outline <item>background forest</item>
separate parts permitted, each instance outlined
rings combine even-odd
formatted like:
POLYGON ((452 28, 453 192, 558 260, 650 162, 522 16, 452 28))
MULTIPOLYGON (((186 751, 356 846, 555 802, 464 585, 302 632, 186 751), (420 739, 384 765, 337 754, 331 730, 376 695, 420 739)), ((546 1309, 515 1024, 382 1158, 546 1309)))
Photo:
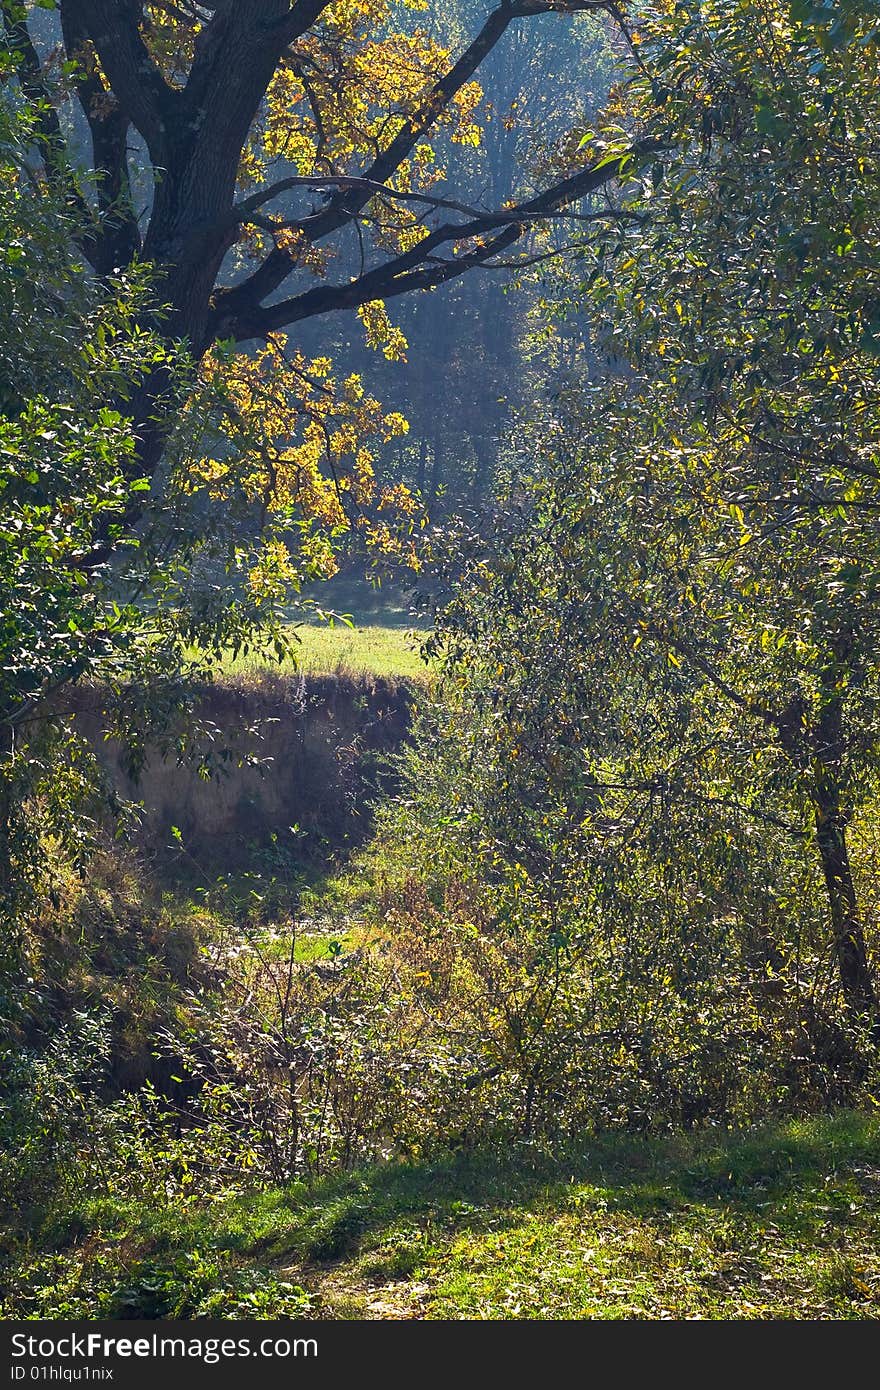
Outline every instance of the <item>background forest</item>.
POLYGON ((624 7, 595 0, 271 0, 0 0, 0 1086, 0 1310, 5 1318, 188 1317, 875 1317, 880 1306, 880 984, 878 978, 880 703, 880 169, 880 13, 870 0, 667 0, 624 7))

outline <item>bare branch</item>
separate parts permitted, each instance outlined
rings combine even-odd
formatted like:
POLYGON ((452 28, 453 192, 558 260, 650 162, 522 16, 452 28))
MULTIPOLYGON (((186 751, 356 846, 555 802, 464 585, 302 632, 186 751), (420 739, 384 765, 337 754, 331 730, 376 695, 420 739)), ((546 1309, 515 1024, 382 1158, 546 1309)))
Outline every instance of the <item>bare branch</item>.
MULTIPOLYGON (((370 185, 387 186, 388 181, 431 127, 458 91, 468 82, 500 40, 514 20, 552 12, 569 13, 607 10, 607 0, 505 0, 487 18, 479 32, 450 69, 435 82, 418 111, 413 114, 384 151, 380 152, 363 173, 364 185, 359 189, 340 190, 322 210, 303 220, 298 229, 312 242, 323 239, 355 219, 373 196, 370 185)), ((295 267, 296 261, 285 249, 273 250, 251 276, 233 289, 220 291, 215 297, 225 319, 248 311, 279 289, 295 267)))
MULTIPOLYGON (((257 192, 234 206, 230 211, 229 218, 233 225, 247 222, 251 213, 285 192, 295 188, 324 189, 349 189, 365 192, 371 197, 382 196, 390 200, 416 203, 435 208, 460 212, 474 218, 484 215, 481 210, 454 200, 441 198, 422 193, 394 189, 385 184, 360 176, 311 175, 307 176, 291 176, 257 192)), ((300 226, 301 222, 288 224, 300 226)))

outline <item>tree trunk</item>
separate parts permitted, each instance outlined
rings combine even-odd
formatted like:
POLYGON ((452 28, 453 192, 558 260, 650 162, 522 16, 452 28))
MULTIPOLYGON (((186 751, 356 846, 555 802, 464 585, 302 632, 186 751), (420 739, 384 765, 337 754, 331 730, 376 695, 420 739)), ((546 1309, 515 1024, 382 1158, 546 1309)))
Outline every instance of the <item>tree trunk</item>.
POLYGON ((817 725, 814 747, 815 761, 815 779, 813 792, 816 820, 816 839, 827 890, 834 947, 843 994, 850 1012, 861 1020, 870 1020, 876 1027, 880 1022, 880 1010, 869 964, 866 944, 851 868, 847 841, 848 815, 841 803, 841 779, 843 743, 841 702, 839 696, 833 696, 828 701, 817 725))
POLYGON ((0 717, 0 911, 9 907, 13 897, 12 846, 14 807, 11 785, 8 780, 13 752, 13 727, 9 716, 12 712, 11 708, 3 711, 0 717))
POLYGON ((849 858, 846 836, 846 818, 841 811, 835 793, 829 795, 827 783, 823 780, 821 793, 816 796, 816 838, 828 896, 834 945, 842 988, 849 1009, 859 1016, 877 1019, 880 1015, 868 960, 864 933, 860 918, 849 858))
POLYGON ((475 438, 476 465, 474 479, 474 491, 476 498, 481 499, 487 495, 492 471, 492 441, 485 434, 475 438))
POLYGON ((427 456, 427 447, 428 449, 427 437, 423 435, 420 443, 418 467, 416 486, 420 495, 424 496, 426 480, 427 456))
POLYGON ((431 499, 436 501, 443 481, 444 469, 445 441, 439 435, 434 438, 432 469, 431 473, 430 490, 431 499))

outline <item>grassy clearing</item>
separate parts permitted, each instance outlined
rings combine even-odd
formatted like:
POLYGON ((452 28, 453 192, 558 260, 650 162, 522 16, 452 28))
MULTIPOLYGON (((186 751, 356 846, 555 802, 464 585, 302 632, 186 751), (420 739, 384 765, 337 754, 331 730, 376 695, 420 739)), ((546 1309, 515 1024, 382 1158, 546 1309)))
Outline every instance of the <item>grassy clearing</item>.
POLYGON ((439 1163, 389 1166, 316 1185, 252 1193, 184 1210, 160 1207, 157 1195, 139 1206, 92 1200, 43 1233, 50 1255, 10 1248, 5 1274, 6 1316, 276 1316, 487 1319, 696 1318, 878 1318, 880 1305, 880 1119, 841 1113, 732 1137, 715 1133, 658 1141, 611 1137, 550 1157, 520 1144, 503 1155, 464 1156, 439 1163))
POLYGON ((428 668, 418 652, 427 635, 425 631, 378 624, 350 627, 342 623, 333 625, 300 625, 291 629, 299 640, 295 644, 293 661, 276 661, 251 655, 224 658, 218 672, 224 676, 256 675, 267 670, 284 672, 294 670, 309 674, 345 673, 355 675, 365 674, 414 680, 426 680, 428 668))
MULTIPOLYGON (((326 610, 340 616, 332 625, 317 620, 292 624, 290 630, 299 639, 295 647, 295 669, 305 673, 324 674, 337 672, 421 680, 427 679, 428 669, 420 654, 420 648, 428 634, 426 621, 411 606, 405 594, 393 588, 375 587, 363 580, 337 578, 312 587, 305 595, 326 610)), ((230 655, 220 668, 223 675, 246 675, 268 670, 290 670, 293 664, 247 656, 234 659, 230 655)))

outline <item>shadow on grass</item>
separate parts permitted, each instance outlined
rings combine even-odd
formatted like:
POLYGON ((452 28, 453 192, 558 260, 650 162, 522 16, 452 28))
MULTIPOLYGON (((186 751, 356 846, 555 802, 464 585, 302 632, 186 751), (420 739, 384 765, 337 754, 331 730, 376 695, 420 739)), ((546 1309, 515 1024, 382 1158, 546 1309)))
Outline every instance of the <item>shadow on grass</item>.
POLYGON ((431 624, 423 607, 413 602, 412 597, 407 591, 391 586, 376 587, 365 580, 339 577, 305 588, 303 597, 313 600, 323 608, 351 619, 357 628, 363 626, 397 629, 425 628, 431 624))
POLYGON ((611 1136, 549 1155, 526 1145, 513 1145, 502 1155, 479 1154, 424 1164, 388 1165, 318 1182, 249 1193, 188 1214, 90 1206, 88 1226, 124 1228, 154 1251, 205 1244, 270 1261, 293 1259, 321 1265, 347 1258, 362 1246, 378 1244, 402 1222, 426 1223, 447 1234, 516 1225, 527 1209, 569 1209, 573 1200, 651 1220, 698 1209, 779 1224, 806 1234, 816 1222, 848 1218, 852 1183, 867 1185, 867 1201, 880 1202, 880 1119, 849 1113, 794 1122, 740 1135, 710 1134, 655 1140, 611 1136))
MULTIPOLYGON (((278 1255, 288 1251, 319 1262, 341 1259, 366 1237, 377 1237, 405 1217, 426 1219, 448 1230, 496 1229, 504 1213, 515 1225, 522 1211, 538 1205, 557 1206, 570 1201, 573 1189, 593 1189, 607 1207, 645 1217, 701 1206, 810 1226, 810 1214, 803 1206, 784 1210, 786 1197, 822 1188, 822 1219, 833 1213, 835 1195, 828 1176, 855 1177, 858 1164, 880 1165, 880 1120, 850 1113, 791 1123, 738 1136, 712 1134, 665 1140, 608 1137, 556 1154, 544 1154, 526 1145, 513 1145, 504 1156, 479 1155, 426 1165, 386 1166, 348 1179, 275 1198, 280 1208, 288 1202, 293 1219, 285 1240, 281 1221, 273 1237, 267 1232, 260 1244, 278 1255)), ((840 1198, 841 1213, 849 1212, 849 1203, 840 1198)), ((874 1196, 880 1200, 880 1181, 874 1196)))
MULTIPOLYGON (((653 1242, 684 1234, 685 1250, 707 1241, 718 1250, 737 1250, 737 1270, 719 1277, 729 1288, 739 1281, 761 1291, 764 1277, 778 1278, 777 1257, 802 1259, 803 1277, 843 1298, 843 1316, 860 1307, 866 1286, 849 1252, 874 1250, 880 1209, 880 1117, 845 1112, 738 1134, 709 1133, 652 1140, 620 1135, 590 1140, 551 1154, 513 1143, 504 1152, 464 1155, 430 1163, 391 1164, 313 1183, 246 1192, 185 1210, 144 1201, 87 1200, 44 1226, 15 1276, 18 1305, 59 1316, 57 1292, 41 1286, 64 1270, 76 1286, 75 1316, 136 1316, 204 1316, 204 1289, 234 1309, 242 1288, 262 1289, 274 1313, 292 1296, 320 1309, 323 1280, 339 1275, 344 1285, 405 1277, 444 1250, 461 1249, 491 1276, 500 1267, 482 1252, 486 1240, 493 1251, 528 1220, 539 1263, 561 1259, 583 1231, 601 1257, 602 1242, 623 1227, 635 1265, 652 1260, 653 1242)), ((700 1306, 701 1264, 694 1256, 692 1307, 700 1306)), ((666 1276, 658 1265, 653 1274, 659 1289, 666 1276)))

